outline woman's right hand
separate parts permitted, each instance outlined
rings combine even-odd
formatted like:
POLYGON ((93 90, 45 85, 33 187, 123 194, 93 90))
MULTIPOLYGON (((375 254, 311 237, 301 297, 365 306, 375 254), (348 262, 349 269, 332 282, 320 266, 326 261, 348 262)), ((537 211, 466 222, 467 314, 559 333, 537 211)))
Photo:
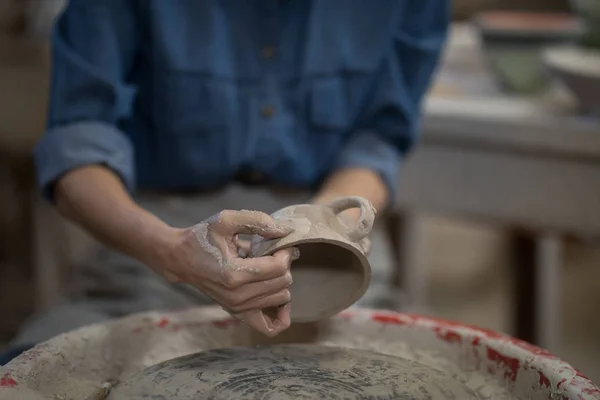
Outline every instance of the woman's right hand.
POLYGON ((293 228, 273 219, 267 214, 256 211, 237 211, 225 210, 190 228, 177 230, 175 244, 158 270, 170 281, 191 284, 211 298, 232 315, 268 336, 275 336, 290 326, 290 304, 291 298, 289 288, 292 282, 290 264, 298 255, 297 249, 290 248, 278 251, 271 256, 252 258, 244 258, 240 256, 244 249, 238 238, 237 234, 253 234, 268 238, 281 238, 292 232, 293 228), (277 317, 271 317, 262 311, 267 308, 277 308, 277 317))

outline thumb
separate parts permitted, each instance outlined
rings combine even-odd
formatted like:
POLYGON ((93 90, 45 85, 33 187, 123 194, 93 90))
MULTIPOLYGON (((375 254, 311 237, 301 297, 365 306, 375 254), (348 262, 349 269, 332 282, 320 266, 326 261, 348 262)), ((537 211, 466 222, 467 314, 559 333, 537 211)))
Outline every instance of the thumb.
POLYGON ((221 221, 226 229, 232 234, 247 234, 258 235, 265 238, 280 238, 286 236, 294 231, 293 226, 285 221, 274 219, 264 212, 256 211, 240 210, 242 211, 227 211, 226 215, 222 215, 221 221))

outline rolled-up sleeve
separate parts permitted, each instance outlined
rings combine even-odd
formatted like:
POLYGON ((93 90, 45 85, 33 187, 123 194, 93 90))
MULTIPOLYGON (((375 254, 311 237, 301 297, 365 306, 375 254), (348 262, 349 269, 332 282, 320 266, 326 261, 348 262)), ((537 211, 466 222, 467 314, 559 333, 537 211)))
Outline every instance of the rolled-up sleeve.
POLYGON ((52 39, 52 70, 47 130, 35 147, 34 152, 38 181, 46 198, 52 200, 51 187, 56 180, 74 168, 93 164, 106 166, 115 172, 130 190, 134 184, 134 156, 131 142, 118 128, 119 122, 129 116, 135 90, 128 80, 137 53, 138 33, 133 0, 104 0, 100 1, 70 0, 67 7, 56 23, 52 39))
POLYGON ((367 104, 358 122, 359 128, 352 133, 337 159, 336 169, 352 167, 368 168, 379 173, 389 190, 391 203, 395 198, 398 173, 401 160, 414 144, 418 136, 422 99, 428 88, 437 65, 447 34, 451 9, 449 0, 407 0, 401 25, 396 33, 390 50, 374 79, 367 104))

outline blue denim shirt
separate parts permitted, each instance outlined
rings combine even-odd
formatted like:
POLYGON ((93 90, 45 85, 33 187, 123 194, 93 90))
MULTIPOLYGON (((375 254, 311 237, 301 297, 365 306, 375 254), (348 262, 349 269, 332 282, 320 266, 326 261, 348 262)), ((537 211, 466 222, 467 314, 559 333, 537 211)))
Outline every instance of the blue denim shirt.
POLYGON ((243 0, 71 0, 55 27, 53 35, 53 63, 48 128, 34 151, 40 185, 45 189, 67 171, 82 165, 103 164, 116 172, 131 191, 136 187, 172 190, 205 188, 228 183, 241 168, 253 168, 263 173, 271 182, 300 186, 314 186, 335 168, 366 167, 379 173, 392 190, 395 185, 399 161, 416 139, 422 97, 430 82, 447 30, 450 11, 449 0, 243 0))

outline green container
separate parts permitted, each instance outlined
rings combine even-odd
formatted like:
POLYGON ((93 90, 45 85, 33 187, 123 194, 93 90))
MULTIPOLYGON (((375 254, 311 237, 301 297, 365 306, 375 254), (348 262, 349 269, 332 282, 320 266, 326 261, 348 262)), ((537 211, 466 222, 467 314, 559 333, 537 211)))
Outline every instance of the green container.
POLYGON ((545 88, 549 80, 544 68, 541 58, 542 50, 549 46, 576 42, 580 36, 581 32, 575 18, 560 14, 532 13, 488 12, 476 17, 475 24, 479 31, 482 42, 483 49, 489 65, 503 89, 508 92, 523 94, 533 94, 539 92, 545 88), (544 18, 549 19, 548 28, 544 24, 544 18))
POLYGON ((600 48, 600 0, 571 0, 572 7, 580 18, 583 29, 582 44, 589 47, 600 48))

